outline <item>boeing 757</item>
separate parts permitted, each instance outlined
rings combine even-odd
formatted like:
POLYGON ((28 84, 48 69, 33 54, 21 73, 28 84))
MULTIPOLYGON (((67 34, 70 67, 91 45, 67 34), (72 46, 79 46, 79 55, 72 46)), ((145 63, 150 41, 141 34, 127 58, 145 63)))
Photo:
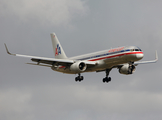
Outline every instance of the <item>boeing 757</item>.
POLYGON ((52 70, 68 74, 78 74, 78 75, 75 79, 75 81, 81 81, 84 79, 81 75, 81 73, 88 72, 100 72, 105 71, 106 73, 106 77, 104 77, 102 81, 107 83, 112 80, 109 76, 110 71, 114 68, 118 68, 119 69, 119 73, 127 75, 133 74, 135 71, 137 65, 140 64, 153 63, 157 62, 158 58, 157 51, 156 52, 156 56, 155 60, 147 61, 143 61, 139 62, 143 57, 144 55, 142 51, 139 47, 133 46, 126 46, 115 48, 110 49, 92 53, 82 55, 68 58, 65 53, 55 33, 51 33, 51 37, 53 48, 55 58, 51 58, 32 56, 18 54, 14 54, 10 53, 5 43, 6 50, 8 54, 20 57, 24 57, 32 59, 30 60, 37 63, 29 63, 27 64, 42 66, 50 67, 52 70))

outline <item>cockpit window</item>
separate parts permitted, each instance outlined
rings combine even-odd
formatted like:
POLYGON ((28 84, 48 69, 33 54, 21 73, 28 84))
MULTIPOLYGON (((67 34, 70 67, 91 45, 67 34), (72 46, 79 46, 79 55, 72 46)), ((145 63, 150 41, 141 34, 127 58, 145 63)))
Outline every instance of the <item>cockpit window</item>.
POLYGON ((132 49, 129 51, 143 51, 140 49, 132 49))
POLYGON ((138 50, 139 51, 143 51, 138 47, 137 46, 138 50))

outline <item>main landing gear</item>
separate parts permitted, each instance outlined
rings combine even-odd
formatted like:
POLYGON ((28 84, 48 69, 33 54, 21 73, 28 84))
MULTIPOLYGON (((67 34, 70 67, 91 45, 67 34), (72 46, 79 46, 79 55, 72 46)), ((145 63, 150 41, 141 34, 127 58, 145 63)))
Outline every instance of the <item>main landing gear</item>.
MULTIPOLYGON (((103 79, 104 84, 106 82, 107 83, 111 81, 111 77, 108 77, 110 72, 112 68, 110 69, 106 69, 105 73, 106 71, 106 77, 104 78, 103 79)), ((77 81, 81 82, 84 78, 85 77, 81 76, 80 72, 77 77, 75 79, 76 83, 77 81)))
POLYGON ((81 82, 84 78, 82 75, 81 77, 79 72, 78 77, 75 78, 76 83, 77 81, 81 82))
POLYGON ((104 78, 103 79, 104 84, 106 81, 107 83, 111 81, 111 77, 108 77, 111 70, 112 69, 106 69, 106 77, 104 78))

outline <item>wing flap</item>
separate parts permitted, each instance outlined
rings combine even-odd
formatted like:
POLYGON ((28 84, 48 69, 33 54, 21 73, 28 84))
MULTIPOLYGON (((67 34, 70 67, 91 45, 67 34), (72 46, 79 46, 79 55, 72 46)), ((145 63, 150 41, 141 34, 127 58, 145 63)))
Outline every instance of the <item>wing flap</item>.
POLYGON ((25 63, 31 65, 35 65, 47 67, 53 67, 50 65, 39 64, 31 63, 25 63))
POLYGON ((37 62, 39 64, 40 63, 47 64, 51 65, 57 63, 55 61, 51 61, 47 60, 39 59, 32 58, 31 60, 34 62, 37 62))

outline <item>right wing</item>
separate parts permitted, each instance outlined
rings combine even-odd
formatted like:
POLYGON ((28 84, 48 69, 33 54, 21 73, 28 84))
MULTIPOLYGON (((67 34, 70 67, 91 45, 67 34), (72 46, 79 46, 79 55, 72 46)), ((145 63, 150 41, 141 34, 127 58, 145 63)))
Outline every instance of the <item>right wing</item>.
POLYGON ((49 58, 43 57, 31 56, 18 54, 14 54, 10 53, 5 43, 5 47, 8 54, 11 55, 21 57, 30 58, 33 62, 37 62, 37 64, 30 63, 28 64, 39 65, 41 63, 51 65, 53 65, 57 63, 59 65, 72 64, 75 62, 73 60, 65 59, 61 59, 49 58))
MULTIPOLYGON (((50 67, 54 65, 61 65, 65 66, 70 65, 78 61, 67 59, 61 59, 49 58, 43 57, 31 56, 27 55, 15 54, 10 53, 5 43, 5 47, 8 54, 11 55, 21 57, 30 58, 33 62, 37 62, 37 64, 31 63, 26 63, 29 64, 34 65, 45 66, 50 67), (41 63, 43 64, 40 64, 41 63), (45 64, 47 65, 44 65, 45 64)), ((90 65, 95 65, 98 63, 91 61, 85 61, 84 60, 85 64, 90 65)))

